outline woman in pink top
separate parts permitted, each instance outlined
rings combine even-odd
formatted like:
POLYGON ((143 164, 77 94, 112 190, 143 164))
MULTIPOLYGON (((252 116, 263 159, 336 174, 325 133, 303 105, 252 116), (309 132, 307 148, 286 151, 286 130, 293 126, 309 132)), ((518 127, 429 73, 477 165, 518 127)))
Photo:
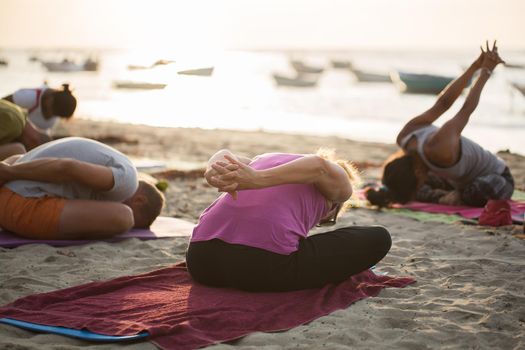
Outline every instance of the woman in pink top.
POLYGON ((221 150, 210 159, 205 177, 208 183, 224 193, 203 212, 193 232, 187 254, 187 266, 192 277, 198 282, 211 286, 236 288, 252 291, 282 291, 321 287, 329 283, 337 283, 374 265, 382 259, 390 249, 391 241, 388 231, 381 226, 363 227, 347 227, 307 237, 309 230, 316 225, 333 225, 343 204, 352 194, 352 182, 355 178, 353 168, 346 162, 329 160, 317 155, 279 154, 264 154, 252 159, 237 156, 226 150, 221 150))

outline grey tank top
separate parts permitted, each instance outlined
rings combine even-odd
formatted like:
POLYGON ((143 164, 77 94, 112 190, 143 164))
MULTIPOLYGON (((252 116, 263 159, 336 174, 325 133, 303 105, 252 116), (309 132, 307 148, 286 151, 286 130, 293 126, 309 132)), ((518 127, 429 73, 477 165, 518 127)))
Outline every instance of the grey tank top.
POLYGON ((465 137, 461 136, 460 140, 461 148, 461 152, 459 161, 451 167, 445 168, 439 167, 431 163, 424 155, 423 147, 428 137, 437 131, 438 127, 431 125, 413 131, 401 141, 401 147, 406 151, 406 145, 413 135, 417 140, 417 152, 421 158, 431 171, 437 175, 450 181, 453 186, 459 189, 464 187, 478 177, 490 174, 502 174, 506 167, 505 162, 499 157, 484 149, 479 145, 473 141, 465 137))

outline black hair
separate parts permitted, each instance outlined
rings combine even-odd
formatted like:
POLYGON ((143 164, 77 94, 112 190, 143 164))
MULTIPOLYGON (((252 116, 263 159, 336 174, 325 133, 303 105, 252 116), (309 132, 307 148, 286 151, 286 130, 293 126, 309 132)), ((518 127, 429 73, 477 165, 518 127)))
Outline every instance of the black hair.
POLYGON ((62 84, 62 90, 57 91, 54 93, 53 110, 53 114, 65 118, 70 118, 73 114, 76 108, 77 103, 76 99, 72 94, 69 88, 69 84, 62 84))
POLYGON ((414 155, 409 154, 394 159, 388 162, 384 168, 382 180, 383 185, 385 186, 377 190, 372 188, 370 188, 364 192, 371 204, 381 207, 385 207, 394 202, 397 203, 405 203, 411 200, 416 192, 418 180, 415 173, 415 162, 414 155))

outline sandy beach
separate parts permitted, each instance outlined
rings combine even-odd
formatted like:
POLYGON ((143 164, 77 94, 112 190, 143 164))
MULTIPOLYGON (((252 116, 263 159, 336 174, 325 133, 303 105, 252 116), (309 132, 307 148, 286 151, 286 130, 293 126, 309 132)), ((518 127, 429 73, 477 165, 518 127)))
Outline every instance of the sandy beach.
MULTIPOLYGON (((234 342, 209 347, 215 349, 436 349, 525 349, 525 294, 524 289, 525 241, 513 235, 524 230, 518 225, 496 228, 418 220, 368 208, 355 208, 345 213, 337 225, 383 225, 389 229, 393 240, 392 250, 378 266, 378 270, 392 275, 414 277, 418 282, 403 289, 385 289, 376 297, 370 298, 307 324, 284 332, 252 334, 234 342)), ((392 144, 364 143, 339 138, 252 132, 174 128, 157 128, 139 125, 104 123, 75 119, 59 126, 55 134, 59 136, 84 136, 102 141, 127 154, 139 163, 153 161, 167 165, 165 170, 155 170, 154 177, 168 181, 167 200, 163 215, 177 217, 196 222, 200 213, 217 195, 217 191, 204 183, 201 174, 208 157, 220 148, 227 148, 247 156, 268 152, 313 153, 320 147, 336 148, 340 157, 353 160, 366 180, 380 178, 382 161, 397 148, 392 144)), ((150 241, 131 239, 118 243, 96 243, 80 246, 56 248, 45 245, 30 245, 12 249, 0 248, 0 304, 5 304, 27 295, 55 290, 84 283, 154 270, 182 261, 189 241, 185 237, 150 241)), ((153 344, 146 342, 122 345, 94 344, 55 335, 34 333, 0 324, 0 349, 156 349, 153 344)), ((515 179, 517 188, 525 191, 525 156, 503 152, 497 154, 508 162, 515 179)))

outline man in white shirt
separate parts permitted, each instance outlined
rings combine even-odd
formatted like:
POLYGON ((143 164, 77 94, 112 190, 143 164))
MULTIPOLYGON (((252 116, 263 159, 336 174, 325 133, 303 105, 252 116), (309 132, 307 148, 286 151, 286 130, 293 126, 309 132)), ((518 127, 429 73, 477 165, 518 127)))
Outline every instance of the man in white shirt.
POLYGON ((0 226, 26 238, 47 239, 107 238, 135 227, 140 228, 149 227, 161 211, 164 200, 163 195, 151 184, 137 179, 137 171, 129 159, 123 154, 108 146, 93 140, 75 137, 70 137, 46 143, 22 156, 14 156, 0 164, 0 206, 0 226))

